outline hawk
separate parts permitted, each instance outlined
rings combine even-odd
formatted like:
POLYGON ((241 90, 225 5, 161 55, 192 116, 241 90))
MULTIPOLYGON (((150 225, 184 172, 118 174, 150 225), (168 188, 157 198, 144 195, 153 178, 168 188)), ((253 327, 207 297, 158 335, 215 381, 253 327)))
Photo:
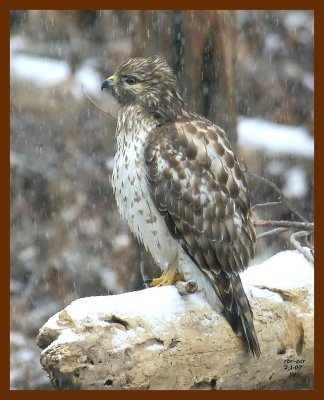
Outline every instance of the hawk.
POLYGON ((119 212, 127 221, 132 232, 151 254, 162 271, 162 276, 152 281, 151 286, 171 284, 182 277, 195 280, 205 293, 209 302, 214 309, 223 313, 235 333, 243 335, 251 351, 256 357, 260 357, 260 349, 253 322, 252 310, 243 288, 239 273, 246 269, 249 261, 254 255, 256 236, 251 217, 250 203, 246 181, 238 160, 232 149, 225 133, 222 129, 190 109, 185 103, 178 91, 175 76, 163 57, 155 56, 147 58, 131 58, 121 63, 114 74, 102 83, 101 89, 109 88, 121 106, 116 129, 117 147, 112 176, 112 184, 119 212))

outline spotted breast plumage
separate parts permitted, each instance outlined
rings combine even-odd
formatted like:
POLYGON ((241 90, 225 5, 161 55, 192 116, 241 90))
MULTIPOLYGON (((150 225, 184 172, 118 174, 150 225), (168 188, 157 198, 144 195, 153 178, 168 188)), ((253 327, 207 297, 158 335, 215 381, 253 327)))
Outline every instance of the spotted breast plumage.
POLYGON ((152 281, 152 286, 170 284, 182 276, 186 279, 194 279, 203 290, 212 307, 223 313, 234 331, 243 334, 252 353, 259 358, 260 349, 253 322, 253 314, 239 275, 247 267, 249 260, 253 258, 256 238, 251 216, 250 204, 246 182, 238 160, 231 147, 223 130, 189 109, 178 92, 175 77, 165 60, 159 56, 145 58, 132 58, 125 61, 119 66, 114 75, 103 82, 102 88, 110 87, 121 108, 119 112, 116 132, 117 148, 112 178, 113 189, 121 216, 126 219, 132 232, 151 254, 163 273, 161 277, 152 281))

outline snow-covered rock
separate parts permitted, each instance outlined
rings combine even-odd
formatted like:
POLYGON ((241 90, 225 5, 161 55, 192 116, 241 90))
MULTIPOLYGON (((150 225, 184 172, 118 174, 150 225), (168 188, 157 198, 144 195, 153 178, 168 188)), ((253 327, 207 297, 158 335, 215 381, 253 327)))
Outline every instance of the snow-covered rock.
POLYGON ((241 277, 254 312, 255 325, 262 352, 260 359, 255 359, 245 348, 242 340, 233 333, 225 318, 213 311, 201 292, 181 296, 175 286, 153 288, 118 295, 83 298, 73 302, 62 311, 53 316, 41 329, 37 339, 38 345, 42 348, 41 361, 55 387, 82 389, 187 389, 204 388, 245 389, 269 388, 278 386, 293 388, 302 381, 307 386, 313 372, 313 267, 298 251, 286 251, 276 255, 261 264, 250 267, 241 277), (298 370, 285 368, 288 366, 301 365, 298 370))

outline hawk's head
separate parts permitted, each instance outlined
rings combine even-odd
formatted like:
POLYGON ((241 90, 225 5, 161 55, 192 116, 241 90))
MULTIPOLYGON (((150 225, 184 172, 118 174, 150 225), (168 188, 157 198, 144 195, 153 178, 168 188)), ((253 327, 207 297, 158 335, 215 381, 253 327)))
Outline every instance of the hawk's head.
POLYGON ((177 91, 176 79, 174 74, 164 58, 160 56, 155 56, 147 58, 131 58, 123 62, 117 69, 114 75, 106 79, 102 84, 101 89, 110 87, 114 96, 121 105, 126 105, 139 104, 147 111, 154 115, 157 119, 166 120, 172 119, 172 114, 176 113, 177 104, 181 106, 183 102, 177 91))

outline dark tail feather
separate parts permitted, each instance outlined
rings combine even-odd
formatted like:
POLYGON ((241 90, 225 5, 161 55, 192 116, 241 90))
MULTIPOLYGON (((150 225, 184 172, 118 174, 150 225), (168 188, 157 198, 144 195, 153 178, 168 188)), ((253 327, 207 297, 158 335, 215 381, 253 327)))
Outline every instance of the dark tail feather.
POLYGON ((224 314, 229 323, 236 334, 242 332, 250 350, 255 357, 259 358, 261 353, 256 333, 253 322, 253 313, 239 276, 235 276, 229 277, 224 274, 219 274, 217 277, 215 274, 215 285, 213 285, 217 294, 224 306, 224 314))
MULTIPOLYGON (((241 314, 240 316, 241 328, 244 334, 245 338, 250 350, 255 357, 259 358, 261 354, 260 348, 257 336, 255 330, 254 325, 252 320, 249 322, 245 316, 241 314)), ((251 320, 252 318, 252 312, 251 314, 251 320)))
POLYGON ((236 302, 237 314, 239 321, 236 325, 236 334, 240 329, 245 337, 245 339, 253 355, 259 358, 261 353, 259 344, 253 321, 253 313, 247 297, 244 291, 242 283, 240 278, 241 277, 237 276, 233 279, 232 277, 232 282, 234 294, 234 302, 236 302))

